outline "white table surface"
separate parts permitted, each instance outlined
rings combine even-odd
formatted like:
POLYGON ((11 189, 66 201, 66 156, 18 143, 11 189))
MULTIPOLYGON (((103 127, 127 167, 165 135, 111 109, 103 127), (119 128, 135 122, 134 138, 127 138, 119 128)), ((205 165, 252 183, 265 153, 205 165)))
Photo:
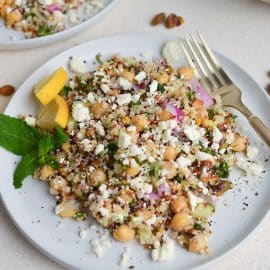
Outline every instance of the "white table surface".
MULTIPOLYGON (((70 39, 45 47, 30 50, 16 51, 0 51, 0 85, 11 84, 18 88, 31 73, 50 58, 66 49, 85 41, 116 33, 143 32, 169 33, 173 36, 183 36, 198 29, 205 35, 210 45, 232 59, 249 72, 263 88, 270 80, 265 73, 270 69, 270 5, 262 3, 257 0, 126 0, 121 0, 109 15, 92 28, 70 39), (168 13, 174 12, 186 18, 186 24, 182 27, 172 30, 168 30, 162 26, 150 27, 149 22, 153 15, 163 11, 168 13)), ((2 206, 0 204, 0 270, 13 270, 17 269, 24 270, 59 270, 64 268, 56 264, 41 254, 22 237, 11 222, 2 206)), ((244 243, 234 252, 220 261, 213 269, 229 269, 266 270, 270 269, 270 216, 267 218, 251 238, 244 243)), ((9 100, 9 97, 0 97, 0 113, 4 110, 9 100)))

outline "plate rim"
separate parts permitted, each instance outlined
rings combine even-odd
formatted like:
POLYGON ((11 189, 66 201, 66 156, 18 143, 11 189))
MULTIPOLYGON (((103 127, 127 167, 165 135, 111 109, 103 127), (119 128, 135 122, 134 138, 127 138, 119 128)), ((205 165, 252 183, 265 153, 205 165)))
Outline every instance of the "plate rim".
MULTIPOLYGON (((78 45, 71 47, 52 57, 37 68, 31 75, 27 77, 24 81, 19 87, 15 94, 13 95, 3 113, 5 114, 9 109, 11 100, 12 100, 28 80, 41 69, 51 61, 55 58, 60 56, 63 54, 67 54, 77 48, 99 41, 101 42, 108 39, 115 38, 125 38, 129 36, 148 36, 150 35, 154 37, 161 36, 168 39, 178 39, 180 38, 167 34, 163 34, 151 32, 133 32, 131 33, 117 34, 108 35, 98 38, 91 39, 78 45)), ((258 223, 256 223, 249 233, 235 245, 226 251, 217 256, 213 259, 202 263, 194 267, 188 268, 189 269, 199 270, 200 269, 208 269, 207 267, 213 266, 219 262, 223 259, 231 254, 251 238, 258 230, 267 217, 270 216, 270 204, 267 210, 262 216, 258 223)), ((24 229, 20 227, 15 218, 10 211, 5 201, 0 189, 0 200, 2 203, 8 216, 12 222, 16 227, 23 237, 30 243, 40 252, 45 255, 53 261, 71 270, 78 269, 80 268, 74 268, 74 267, 63 260, 55 256, 39 245, 39 243, 33 240, 27 233, 24 229)), ((238 68, 242 72, 259 88, 262 93, 266 98, 270 106, 270 98, 263 89, 247 71, 236 62, 235 62, 225 55, 221 53, 216 50, 213 51, 218 54, 217 55, 222 57, 231 64, 238 68)), ((120 1, 118 0, 112 0, 115 1, 120 1)))
POLYGON ((19 50, 35 48, 41 47, 47 44, 53 44, 58 42, 69 38, 79 33, 84 31, 88 27, 92 26, 108 14, 113 8, 116 5, 121 1, 119 0, 111 0, 111 2, 100 11, 92 16, 86 20, 80 23, 62 31, 47 36, 41 37, 37 37, 29 39, 18 40, 4 41, 0 41, 0 50, 19 50))

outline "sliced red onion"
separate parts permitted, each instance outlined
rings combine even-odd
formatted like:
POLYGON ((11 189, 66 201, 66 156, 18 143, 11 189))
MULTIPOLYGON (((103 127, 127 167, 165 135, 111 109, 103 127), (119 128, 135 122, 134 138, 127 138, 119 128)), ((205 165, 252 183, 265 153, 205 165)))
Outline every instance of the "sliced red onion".
POLYGON ((213 105, 214 103, 212 98, 200 83, 197 79, 193 79, 191 82, 191 86, 193 90, 194 90, 198 93, 199 93, 201 99, 204 103, 205 107, 207 108, 213 105))
POLYGON ((52 4, 48 6, 49 11, 52 12, 53 12, 59 9, 57 5, 58 4, 52 4))
POLYGON ((169 195, 171 194, 171 190, 169 186, 170 185, 168 185, 164 183, 161 184, 157 187, 158 193, 160 196, 165 195, 169 195))
POLYGON ((155 200, 160 199, 160 195, 156 193, 152 192, 148 194, 147 193, 147 198, 150 199, 151 199, 155 200))
POLYGON ((172 115, 176 117, 178 121, 181 121, 183 119, 184 115, 183 111, 178 108, 175 106, 169 103, 167 103, 165 107, 165 111, 166 110, 172 114, 172 115))

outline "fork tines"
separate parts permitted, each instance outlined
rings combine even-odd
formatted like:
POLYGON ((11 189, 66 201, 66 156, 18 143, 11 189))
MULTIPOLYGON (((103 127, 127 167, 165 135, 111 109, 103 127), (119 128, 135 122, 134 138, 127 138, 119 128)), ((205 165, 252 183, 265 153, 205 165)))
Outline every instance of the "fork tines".
POLYGON ((181 46, 186 57, 190 65, 193 69, 196 76, 204 85, 209 91, 213 91, 224 86, 233 84, 231 80, 222 68, 214 54, 206 43, 204 39, 198 31, 196 36, 191 34, 184 39, 186 40, 180 41, 181 46))

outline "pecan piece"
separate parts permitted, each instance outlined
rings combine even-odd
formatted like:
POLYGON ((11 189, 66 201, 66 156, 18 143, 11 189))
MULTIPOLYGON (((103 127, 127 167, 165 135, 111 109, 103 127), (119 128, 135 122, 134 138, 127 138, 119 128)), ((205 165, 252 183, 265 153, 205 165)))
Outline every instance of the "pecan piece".
POLYGON ((152 20, 151 21, 151 25, 154 26, 159 24, 164 23, 165 19, 165 13, 163 12, 161 13, 160 13, 154 16, 152 20))

